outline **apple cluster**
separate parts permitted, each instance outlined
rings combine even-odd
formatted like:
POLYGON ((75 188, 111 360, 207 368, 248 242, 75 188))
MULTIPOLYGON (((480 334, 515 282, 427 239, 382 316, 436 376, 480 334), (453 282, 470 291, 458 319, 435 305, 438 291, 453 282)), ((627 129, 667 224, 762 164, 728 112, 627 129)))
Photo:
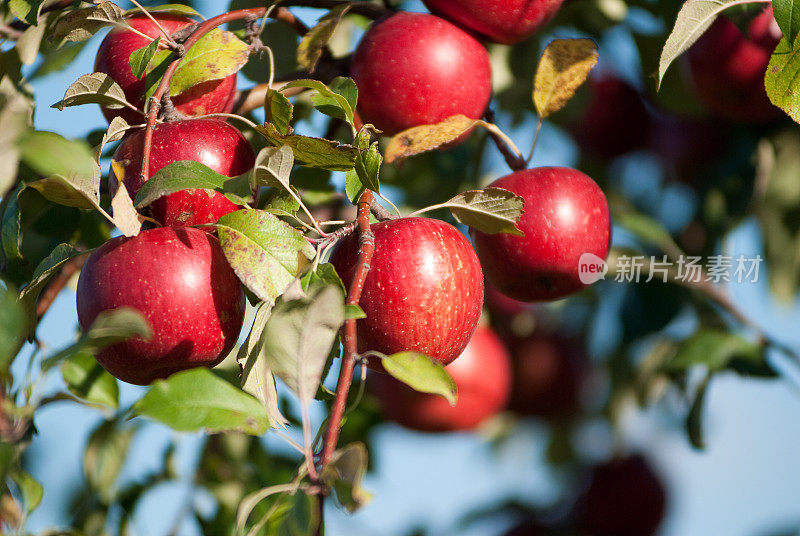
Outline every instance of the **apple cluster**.
MULTIPOLYGON (((525 212, 517 224, 520 234, 491 235, 472 230, 473 246, 455 227, 442 221, 418 216, 374 223, 375 252, 359 303, 367 316, 358 323, 358 352, 391 354, 407 350, 418 350, 446 366, 462 356, 451 368, 458 384, 462 373, 482 384, 491 383, 492 403, 482 405, 486 416, 507 405, 512 379, 506 351, 493 334, 477 327, 484 302, 484 278, 509 298, 528 301, 555 300, 584 288, 578 275, 579 258, 587 252, 604 259, 610 242, 609 208, 603 192, 590 177, 574 169, 553 167, 522 170, 491 183, 525 199, 525 212)), ((115 238, 90 255, 78 285, 78 313, 81 326, 86 330, 101 312, 129 306, 143 313, 153 329, 153 338, 116 344, 96 354, 99 362, 112 374, 127 382, 144 384, 186 368, 219 363, 235 344, 244 319, 244 292, 223 254, 211 224, 239 207, 219 192, 196 189, 163 195, 145 210, 161 227, 142 231, 138 236, 115 238)), ((479 38, 510 44, 531 35, 556 12, 561 2, 512 2, 499 11, 493 2, 430 2, 429 8, 438 15, 400 12, 378 21, 366 32, 352 59, 350 73, 359 88, 358 115, 384 133, 391 136, 411 127, 435 123, 457 114, 481 119, 492 95, 489 56, 479 38)), ((147 178, 172 162, 192 160, 230 178, 247 172, 254 164, 254 151, 240 132, 222 119, 196 116, 229 111, 237 95, 234 75, 197 85, 173 99, 175 114, 152 128, 147 169, 143 169, 146 129, 131 129, 115 151, 108 184, 112 197, 122 186, 134 198, 147 178)), ((129 57, 162 32, 179 32, 194 23, 187 17, 156 13, 154 18, 136 14, 127 20, 134 30, 119 28, 107 34, 97 54, 96 69, 112 77, 135 106, 144 108, 146 83, 131 72, 129 57)), ((359 245, 356 233, 343 237, 330 260, 347 286, 353 278, 359 245)), ((102 109, 108 121, 119 115, 134 125, 143 120, 132 109, 102 109)), ((472 426, 484 419, 469 409, 472 426)), ((469 405, 468 389, 463 387, 461 405, 469 405)), ((370 359, 371 368, 381 370, 379 359, 370 359)))

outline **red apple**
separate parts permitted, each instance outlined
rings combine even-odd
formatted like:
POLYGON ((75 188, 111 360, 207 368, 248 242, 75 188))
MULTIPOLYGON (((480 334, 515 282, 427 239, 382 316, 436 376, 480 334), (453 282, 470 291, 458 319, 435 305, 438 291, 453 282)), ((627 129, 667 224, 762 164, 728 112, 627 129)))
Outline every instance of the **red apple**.
POLYGON ((487 279, 503 294, 520 301, 554 300, 578 291, 585 287, 579 275, 579 259, 588 252, 603 260, 608 252, 610 237, 610 219, 607 201, 601 189, 591 178, 577 170, 561 167, 543 167, 519 171, 494 181, 490 186, 506 189, 525 199, 524 213, 517 224, 526 236, 503 234, 489 235, 473 230, 474 243, 487 279))
POLYGON ((591 97, 579 122, 571 127, 579 145, 586 153, 605 159, 611 159, 632 151, 643 148, 647 145, 650 129, 650 118, 640 94, 633 86, 613 75, 607 75, 590 79, 589 86, 591 97))
POLYGON ((423 431, 437 432, 464 430, 471 430, 503 408, 509 395, 511 375, 507 352, 499 338, 487 327, 479 326, 459 358, 446 367, 456 383, 458 394, 457 404, 453 407, 442 397, 416 391, 386 374, 377 373, 370 376, 371 389, 379 399, 384 416, 408 428, 423 431))
MULTIPOLYGON (((375 238, 375 251, 364 286, 360 304, 367 317, 358 321, 358 349, 360 353, 372 350, 387 354, 410 350, 421 352, 445 364, 452 362, 464 350, 480 318, 483 296, 483 278, 477 256, 468 241, 455 227, 439 220, 424 218, 401 218, 371 225, 375 238)), ((357 262, 358 236, 355 232, 342 240, 330 260, 347 286, 352 281, 357 262)))
MULTIPOLYGON (((154 128, 149 165, 149 177, 168 164, 183 160, 192 160, 203 164, 220 174, 232 177, 244 173, 253 167, 255 156, 249 143, 236 128, 218 119, 193 119, 159 124, 154 128)), ((188 226, 216 222, 221 216, 239 208, 222 194, 208 190, 184 190, 160 198, 151 205, 152 216, 164 226, 188 226)), ((139 129, 127 135, 113 155, 113 159, 126 167, 123 181, 132 199, 142 186, 141 171, 145 130, 139 129)), ((118 179, 112 168, 109 177, 109 184, 112 194, 117 189, 118 179)))
POLYGON ((717 118, 686 118, 664 113, 656 113, 653 118, 650 139, 650 149, 660 158, 669 179, 684 182, 690 185, 708 175, 708 168, 718 162, 725 152, 727 123, 717 118))
POLYGON ((504 536, 543 536, 548 533, 540 524, 534 521, 525 521, 516 525, 515 525, 502 534, 504 536))
POLYGON ((114 376, 128 383, 143 385, 182 370, 199 366, 213 366, 220 362, 235 345, 243 323, 245 308, 245 299, 239 280, 227 262, 216 238, 197 229, 164 227, 145 231, 132 238, 120 237, 108 241, 90 255, 80 274, 77 289, 77 306, 79 323, 84 330, 89 328, 99 313, 122 307, 130 307, 140 311, 149 322, 152 329, 152 338, 147 342, 138 338, 110 346, 96 354, 97 361, 114 376))
POLYGON ((666 501, 666 494, 663 484, 646 459, 638 454, 616 459, 594 468, 590 477, 589 486, 577 506, 579 524, 585 532, 594 536, 651 536, 655 534, 664 516, 666 501))
POLYGON ((554 16, 564 0, 423 0, 424 4, 434 13, 443 17, 470 30, 478 33, 497 43, 514 44, 526 39, 532 35, 554 16))
MULTIPOLYGON (((132 72, 129 59, 132 52, 146 46, 157 37, 162 35, 157 26, 145 15, 136 15, 127 19, 131 27, 151 37, 149 40, 144 37, 124 28, 118 28, 111 31, 101 43, 95 61, 95 71, 106 73, 120 85, 128 101, 141 110, 145 103, 145 78, 136 78, 132 72)), ((209 81, 198 84, 181 94, 171 99, 179 112, 191 116, 231 111, 235 99, 236 87, 236 74, 221 79, 209 81)), ((176 15, 154 13, 153 16, 168 33, 172 34, 196 22, 188 17, 176 15)), ((109 122, 116 116, 121 116, 130 124, 140 124, 145 122, 145 116, 127 108, 117 109, 102 108, 103 114, 109 122)))
POLYGON ((508 408, 521 415, 543 417, 552 419, 569 417, 576 414, 580 409, 580 394, 588 360, 580 344, 554 334, 535 333, 511 346, 513 376, 513 386, 508 408))
POLYGON ((737 26, 724 16, 720 16, 691 48, 688 53, 688 61, 698 96, 715 115, 731 121, 752 122, 765 122, 780 116, 782 112, 769 101, 764 85, 764 77, 772 53, 781 38, 781 31, 774 20, 771 3, 749 23, 747 36, 743 34, 737 26))
POLYGON ((481 44, 467 33, 446 21, 429 14, 401 12, 375 23, 365 35, 356 50, 351 66, 351 75, 359 89, 358 111, 363 122, 373 124, 385 134, 391 136, 401 131, 418 125, 437 123, 452 115, 461 114, 476 119, 483 115, 491 96, 491 70, 488 54, 481 44))

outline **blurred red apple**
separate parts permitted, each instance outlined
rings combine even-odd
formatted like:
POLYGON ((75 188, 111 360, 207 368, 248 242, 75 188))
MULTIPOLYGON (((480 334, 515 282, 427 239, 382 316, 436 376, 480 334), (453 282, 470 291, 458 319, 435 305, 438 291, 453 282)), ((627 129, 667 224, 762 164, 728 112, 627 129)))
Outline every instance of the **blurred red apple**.
POLYGON ((771 55, 781 38, 781 31, 774 20, 771 3, 751 21, 746 35, 732 22, 723 15, 718 17, 712 25, 688 51, 688 61, 698 96, 713 113, 727 120, 741 122, 765 122, 781 116, 782 112, 769 101, 764 85, 764 77, 771 55))
POLYGON ((517 43, 531 36, 555 15, 564 0, 422 0, 432 13, 439 15, 470 30, 478 33, 497 43, 510 44, 517 43))
MULTIPOLYGON (((128 102, 141 110, 145 104, 145 77, 137 79, 133 74, 130 63, 131 53, 146 46, 157 37, 162 35, 157 26, 146 15, 134 15, 126 20, 131 27, 146 35, 151 36, 149 40, 133 31, 122 28, 113 29, 101 43, 95 61, 95 71, 106 73, 121 86, 128 102)), ((193 116, 222 112, 230 112, 235 101, 236 85, 236 75, 234 74, 222 79, 203 82, 172 98, 173 103, 178 111, 186 115, 193 116)), ((170 35, 197 22, 185 16, 158 13, 152 15, 170 35)), ((109 122, 116 116, 121 116, 130 124, 140 124, 145 122, 145 116, 127 108, 116 109, 102 108, 103 114, 109 122)))
POLYGON ((351 66, 351 75, 359 89, 358 111, 363 122, 372 124, 388 136, 418 125, 437 123, 453 115, 462 114, 471 118, 481 118, 491 98, 491 70, 488 54, 481 44, 468 34, 445 20, 428 14, 401 12, 373 24, 356 49, 351 66))
MULTIPOLYGON (((373 350, 387 355, 407 350, 415 350, 446 364, 456 359, 468 343, 480 317, 483 299, 483 279, 479 262, 469 242, 455 227, 439 220, 424 218, 401 218, 371 225, 375 238, 375 251, 363 289, 360 305, 368 317, 358 321, 358 352, 373 350)), ((358 236, 355 232, 342 240, 330 259, 344 283, 348 286, 353 278, 357 262, 358 236)))
POLYGON ((235 345, 243 323, 245 308, 245 299, 239 280, 227 262, 216 238, 197 229, 164 227, 145 231, 132 238, 120 237, 108 241, 89 256, 80 274, 77 289, 78 318, 82 329, 87 330, 100 313, 123 307, 130 307, 142 313, 152 327, 152 337, 148 342, 137 338, 110 346, 96 354, 97 361, 114 376, 128 383, 143 385, 181 370, 201 366, 213 366, 220 362, 235 345))
POLYGON ((596 467, 592 471, 588 488, 578 503, 578 517, 581 528, 588 534, 595 536, 654 536, 665 514, 666 492, 661 480, 647 460, 640 455, 633 455, 615 459, 596 467))
POLYGON ((479 326, 462 354, 446 368, 457 385, 458 397, 456 405, 452 406, 441 396, 417 392, 387 374, 375 373, 370 376, 371 391, 378 397, 385 417, 411 429, 432 432, 471 430, 502 409, 506 402, 510 388, 511 375, 507 352, 501 341, 488 327, 479 326))
MULTIPOLYGON (((255 156, 249 143, 235 127, 218 119, 193 119, 157 124, 153 132, 148 178, 170 163, 185 160, 196 161, 223 175, 231 177, 245 173, 254 166, 255 156)), ((198 189, 176 192, 156 200, 150 207, 153 218, 167 226, 188 226, 215 222, 223 215, 240 208, 218 192, 198 189)), ((127 135, 114 153, 113 160, 122 164, 125 170, 124 183, 131 197, 135 197, 142 185, 141 172, 145 130, 139 129, 127 135)), ((116 191, 118 179, 113 169, 109 175, 109 185, 112 195, 116 191)))
POLYGON ((650 130, 650 117, 639 92, 631 85, 613 75, 605 75, 591 78, 589 85, 591 96, 583 114, 572 130, 581 149, 591 155, 606 159, 611 159, 646 146, 650 130))
POLYGON ((525 236, 506 234, 489 235, 473 230, 474 243, 486 277, 498 290, 507 296, 520 301, 538 301, 559 299, 586 287, 579 273, 579 262, 584 254, 593 254, 597 260, 593 265, 593 270, 607 254, 610 238, 610 220, 608 204, 602 190, 591 178, 577 170, 561 167, 544 167, 518 171, 494 181, 490 186, 506 189, 525 199, 524 212, 518 224, 525 236))
POLYGON ((579 343, 555 334, 536 333, 515 343, 511 347, 513 377, 512 392, 509 403, 509 409, 521 415, 563 419, 577 414, 580 410, 581 387, 585 378, 588 359, 579 343))

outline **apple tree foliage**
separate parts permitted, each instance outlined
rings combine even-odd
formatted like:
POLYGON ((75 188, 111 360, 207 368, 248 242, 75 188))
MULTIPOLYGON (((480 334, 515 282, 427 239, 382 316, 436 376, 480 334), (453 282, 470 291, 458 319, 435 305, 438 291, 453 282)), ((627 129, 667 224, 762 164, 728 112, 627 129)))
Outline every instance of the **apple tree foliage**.
MULTIPOLYGON (((319 8, 319 20, 303 35, 281 20, 234 21, 227 29, 214 29, 189 49, 172 77, 168 94, 174 97, 200 83, 239 73, 257 88, 277 79, 258 102, 229 121, 241 129, 258 153, 254 169, 238 177, 225 177, 196 162, 183 161, 164 167, 132 198, 108 194, 106 158, 131 125, 121 118, 79 140, 37 129, 32 119, 35 106, 132 108, 121 88, 104 73, 86 73, 69 86, 58 103, 39 101, 30 83, 69 66, 98 32, 125 24, 126 11, 110 1, 9 0, 0 4, 0 374, 0 469, 3 479, 0 520, 6 528, 24 530, 25 517, 39 505, 44 489, 27 471, 25 451, 36 431, 36 411, 52 403, 83 404, 105 416, 85 445, 83 487, 75 498, 73 534, 125 533, 135 506, 155 485, 175 479, 170 447, 159 470, 121 486, 117 480, 135 435, 155 420, 179 431, 207 432, 194 483, 212 494, 218 506, 211 516, 188 510, 207 534, 316 534, 320 527, 320 502, 329 495, 350 512, 367 505, 370 495, 361 484, 369 465, 369 431, 382 422, 373 399, 363 393, 363 378, 356 377, 336 449, 324 464, 315 463, 328 422, 313 431, 307 413, 310 405, 333 405, 341 326, 364 315, 356 304, 345 304, 346 288, 326 259, 335 239, 316 238, 320 219, 353 222, 352 206, 366 190, 401 203, 404 215, 424 208, 443 219, 491 233, 517 231, 515 223, 524 209, 521 199, 504 190, 486 188, 483 161, 497 148, 512 167, 526 164, 510 136, 500 129, 544 121, 578 137, 591 84, 583 84, 598 59, 596 43, 611 29, 626 24, 635 41, 643 75, 639 81, 650 114, 673 125, 707 125, 685 73, 673 65, 724 11, 763 7, 764 1, 628 1, 573 0, 566 2, 546 31, 513 46, 489 45, 496 78, 491 111, 479 120, 455 115, 438 124, 417 126, 386 140, 357 121, 358 90, 347 74, 353 39, 385 10, 402 9, 402 2, 282 2, 319 8), (220 367, 192 369, 153 383, 133 405, 121 407, 118 381, 100 367, 91 354, 120 340, 150 336, 150 325, 134 310, 121 309, 101 316, 66 349, 41 346, 37 327, 49 304, 90 251, 107 241, 115 230, 131 237, 148 221, 139 213, 160 196, 187 189, 213 189, 243 208, 221 218, 214 226, 228 261, 245 286, 253 313, 238 348, 220 367), (296 448, 295 456, 269 450, 258 437, 274 433, 296 448), (551 29, 581 39, 552 40, 551 29), (449 146, 471 131, 465 142, 449 146)), ((582 150, 577 167, 599 182, 609 198, 615 229, 625 239, 609 253, 610 280, 625 256, 715 256, 730 232, 744 221, 757 220, 764 242, 764 270, 777 300, 794 301, 800 279, 800 193, 796 179, 800 164, 799 95, 800 3, 774 0, 773 13, 783 34, 764 77, 767 94, 786 114, 768 125, 733 124, 714 131, 715 158, 700 150, 709 140, 681 142, 652 135, 635 149, 654 155, 665 177, 658 189, 689 188, 697 200, 691 219, 674 226, 650 198, 633 195, 619 179, 619 163, 582 150), (674 158, 662 149, 669 143, 683 148, 674 158)), ((766 359, 768 349, 778 350, 792 367, 800 363, 798 353, 772 337, 729 298, 723 284, 649 281, 599 283, 548 311, 576 332, 590 333, 611 309, 620 333, 596 360, 596 373, 608 377, 609 393, 566 426, 554 427, 550 452, 554 464, 576 463, 566 439, 581 420, 602 418, 613 426, 624 403, 666 404, 684 420, 689 442, 703 448, 702 406, 705 392, 715 375, 729 373, 782 380, 782 369, 766 359), (691 319, 692 328, 677 335, 669 328, 678 317, 691 319), (622 302, 609 306, 612 289, 622 302)), ((454 399, 452 380, 442 367, 420 355, 403 353, 384 357, 389 373, 416 389, 454 399)), ((147 96, 152 95, 172 55, 157 39, 129 57, 133 74, 147 76, 147 96)), ((187 3, 149 6, 147 11, 198 15, 187 3)), ((266 7, 262 0, 233 0, 228 9, 266 7)), ((607 136, 626 136, 626 111, 615 110, 622 119, 607 136)))

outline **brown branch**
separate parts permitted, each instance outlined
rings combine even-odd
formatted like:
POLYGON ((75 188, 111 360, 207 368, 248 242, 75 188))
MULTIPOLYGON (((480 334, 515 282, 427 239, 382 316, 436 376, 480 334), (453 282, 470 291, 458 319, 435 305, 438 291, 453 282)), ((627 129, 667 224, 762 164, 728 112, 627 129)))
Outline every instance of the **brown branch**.
POLYGON ((41 319, 50 307, 58 295, 65 287, 73 275, 77 273, 82 267, 88 256, 84 254, 67 261, 60 270, 51 280, 42 292, 37 302, 36 309, 37 319, 41 319))
MULTIPOLYGON (((355 319, 350 319, 345 322, 342 332, 342 341, 344 353, 338 380, 335 398, 332 407, 319 464, 323 467, 330 461, 337 444, 348 395, 352 381, 353 372, 357 358, 357 325, 355 319)), ((367 189, 361 196, 358 202, 357 222, 360 235, 357 265, 353 279, 348 290, 347 305, 358 305, 366 278, 369 271, 375 245, 374 236, 370 228, 369 218, 370 214, 370 206, 374 198, 373 193, 367 189)))
POLYGON ((377 4, 366 2, 352 2, 348 0, 285 0, 282 5, 288 7, 292 6, 303 7, 308 7, 322 9, 331 9, 345 5, 350 5, 349 13, 358 14, 374 20, 376 20, 392 13, 393 11, 377 4))
POLYGON ((390 212, 376 201, 373 195, 373 198, 370 204, 370 210, 373 216, 380 221, 384 221, 388 220, 397 219, 397 215, 390 212))

